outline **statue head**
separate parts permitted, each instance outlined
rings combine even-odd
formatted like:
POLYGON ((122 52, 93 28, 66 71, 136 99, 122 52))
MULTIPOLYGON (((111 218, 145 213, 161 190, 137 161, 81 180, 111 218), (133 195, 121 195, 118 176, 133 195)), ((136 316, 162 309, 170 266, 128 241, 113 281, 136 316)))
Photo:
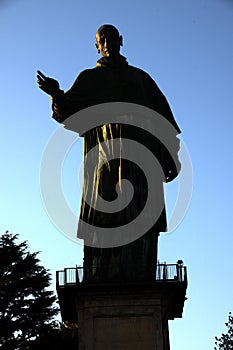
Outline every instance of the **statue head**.
POLYGON ((120 48, 123 44, 123 40, 121 35, 120 35, 118 30, 114 26, 109 24, 105 24, 100 27, 97 31, 96 36, 96 47, 99 54, 100 52, 103 57, 115 57, 120 55, 120 48))

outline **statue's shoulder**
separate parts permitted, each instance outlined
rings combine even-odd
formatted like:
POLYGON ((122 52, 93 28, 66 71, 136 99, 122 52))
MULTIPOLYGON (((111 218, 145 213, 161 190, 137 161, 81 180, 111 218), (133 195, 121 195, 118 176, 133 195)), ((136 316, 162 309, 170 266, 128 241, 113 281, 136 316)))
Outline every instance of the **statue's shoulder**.
POLYGON ((128 64, 128 68, 132 70, 133 71, 138 72, 136 73, 148 75, 148 73, 143 70, 142 69, 135 66, 129 65, 128 64))
MULTIPOLYGON (((88 78, 92 76, 98 75, 106 71, 100 68, 102 68, 101 66, 97 66, 97 67, 86 69, 79 73, 78 78, 88 78)), ((135 73, 134 74, 145 78, 152 79, 150 75, 145 71, 140 68, 130 65, 126 64, 128 65, 122 65, 122 69, 127 70, 131 73, 135 73)))
POLYGON ((74 82, 71 88, 71 90, 75 89, 78 85, 80 89, 81 86, 89 86, 90 84, 90 79, 94 79, 94 76, 96 76, 96 68, 89 68, 80 72, 74 82))
POLYGON ((141 78, 146 79, 152 81, 154 81, 152 77, 147 72, 140 68, 130 65, 128 65, 128 69, 137 76, 141 78))
POLYGON ((93 68, 89 68, 84 70, 80 72, 77 78, 86 78, 91 76, 95 74, 96 74, 96 69, 95 67, 93 68))

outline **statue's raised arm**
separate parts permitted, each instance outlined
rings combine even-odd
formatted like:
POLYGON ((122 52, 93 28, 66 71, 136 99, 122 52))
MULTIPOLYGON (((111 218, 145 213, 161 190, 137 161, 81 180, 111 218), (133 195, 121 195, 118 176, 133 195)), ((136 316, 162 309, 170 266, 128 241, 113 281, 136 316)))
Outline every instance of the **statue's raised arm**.
POLYGON ((46 93, 53 97, 59 94, 61 90, 60 89, 59 83, 57 80, 47 77, 42 73, 38 70, 37 73, 37 81, 39 88, 45 92, 46 93))

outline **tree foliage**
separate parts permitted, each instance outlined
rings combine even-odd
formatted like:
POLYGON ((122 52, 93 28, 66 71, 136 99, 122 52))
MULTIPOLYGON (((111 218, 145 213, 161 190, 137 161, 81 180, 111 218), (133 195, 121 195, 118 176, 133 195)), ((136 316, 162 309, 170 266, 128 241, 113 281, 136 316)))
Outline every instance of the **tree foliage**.
POLYGON ((0 237, 0 350, 25 350, 30 349, 35 340, 42 334, 53 328, 54 316, 57 314, 58 310, 54 303, 56 299, 52 292, 47 289, 50 284, 50 275, 46 269, 39 264, 38 253, 29 253, 28 246, 26 241, 18 243, 18 235, 10 234, 7 232, 0 237))
POLYGON ((29 350, 42 350, 40 349, 47 350, 53 349, 58 350, 78 350, 78 329, 77 324, 73 324, 66 322, 58 324, 57 325, 57 326, 47 332, 43 334, 38 338, 36 340, 33 344, 32 348, 29 350))
POLYGON ((225 324, 227 328, 227 333, 221 335, 221 337, 215 337, 215 346, 214 350, 233 350, 233 317, 230 312, 228 316, 228 322, 225 323, 225 324))

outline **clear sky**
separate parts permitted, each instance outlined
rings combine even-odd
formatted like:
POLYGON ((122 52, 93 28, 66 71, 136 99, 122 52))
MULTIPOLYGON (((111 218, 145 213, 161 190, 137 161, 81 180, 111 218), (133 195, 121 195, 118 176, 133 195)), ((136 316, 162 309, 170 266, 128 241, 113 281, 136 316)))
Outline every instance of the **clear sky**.
MULTIPOLYGON (((233 139, 232 134, 233 120, 233 48, 233 0, 164 0, 142 1, 120 0, 116 2, 106 1, 42 0, 38 2, 26 0, 0 0, 0 25, 1 61, 0 70, 1 130, 0 145, 1 153, 0 210, 1 234, 7 230, 20 234, 20 240, 27 240, 31 251, 41 251, 39 256, 43 265, 55 276, 55 270, 82 264, 82 247, 68 238, 56 228, 45 211, 40 192, 40 167, 46 145, 59 125, 52 119, 49 97, 39 90, 36 83, 36 70, 40 69, 44 74, 58 79, 62 88, 67 91, 79 72, 86 68, 94 67, 98 56, 94 44, 95 31, 102 23, 111 23, 117 26, 124 38, 122 54, 126 56, 129 63, 145 70, 152 76, 166 96, 182 131, 182 137, 188 149, 192 161, 194 177, 193 196, 188 210, 181 223, 173 233, 160 235, 159 248, 159 260, 173 263, 182 258, 188 268, 189 283, 183 317, 170 322, 171 349, 176 350, 213 349, 214 337, 223 331, 228 311, 233 311, 232 252, 232 207, 233 189, 231 176, 233 172, 232 157, 233 139)), ((79 138, 71 149, 64 164, 63 189, 68 202, 78 216, 80 195, 78 176, 82 158, 82 142, 79 138)), ((174 191, 172 184, 167 187, 167 196, 174 191)))

